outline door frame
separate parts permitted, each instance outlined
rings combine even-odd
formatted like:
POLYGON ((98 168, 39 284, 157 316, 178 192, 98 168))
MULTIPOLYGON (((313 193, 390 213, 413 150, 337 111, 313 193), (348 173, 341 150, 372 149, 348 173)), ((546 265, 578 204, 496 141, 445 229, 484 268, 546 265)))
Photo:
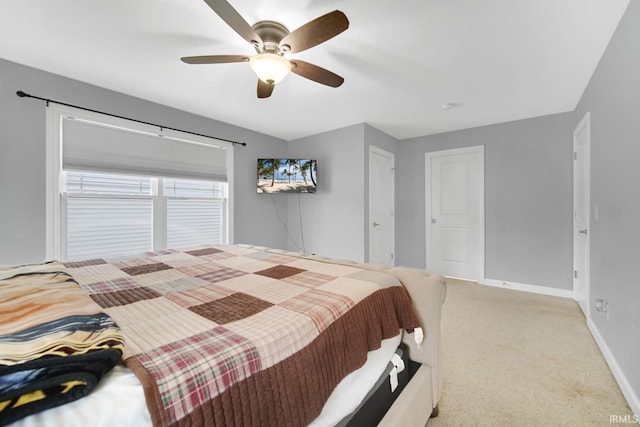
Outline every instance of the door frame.
POLYGON ((369 250, 368 257, 370 260, 373 247, 372 230, 372 196, 371 198, 372 193, 376 191, 372 183, 375 182, 372 178, 372 154, 378 154, 390 159, 391 172, 390 177, 391 182, 390 189, 390 197, 391 219, 390 224, 391 244, 392 258, 391 256, 392 266, 395 265, 395 154, 373 145, 369 145, 369 182, 368 219, 367 230, 368 230, 369 250))
POLYGON ((482 284, 485 282, 485 217, 484 213, 485 209, 485 181, 484 158, 484 145, 474 146, 434 151, 425 153, 425 230, 426 268, 430 268, 432 257, 430 241, 431 241, 431 197, 432 193, 431 176, 431 159, 434 157, 440 157, 464 154, 475 154, 477 165, 481 178, 480 193, 479 197, 480 203, 478 215, 479 219, 478 239, 479 239, 478 245, 481 249, 478 255, 478 277, 461 279, 470 279, 482 284))
POLYGON ((587 112, 573 131, 573 151, 574 155, 573 170, 573 280, 573 292, 574 298, 578 303, 587 319, 590 319, 590 247, 591 225, 591 202, 590 198, 591 180, 591 127, 590 112, 587 112), (580 191, 584 191, 586 210, 584 211, 587 233, 582 241, 585 246, 585 265, 580 265, 578 245, 580 245, 580 240, 578 237, 578 225, 576 220, 578 212, 578 195, 580 191), (583 148, 584 156, 577 156, 577 145, 578 135, 584 130, 586 137, 583 148), (585 170, 583 187, 580 187, 577 161, 585 161, 584 166, 585 170), (578 275, 583 283, 584 293, 584 301, 581 301, 578 294, 578 275))

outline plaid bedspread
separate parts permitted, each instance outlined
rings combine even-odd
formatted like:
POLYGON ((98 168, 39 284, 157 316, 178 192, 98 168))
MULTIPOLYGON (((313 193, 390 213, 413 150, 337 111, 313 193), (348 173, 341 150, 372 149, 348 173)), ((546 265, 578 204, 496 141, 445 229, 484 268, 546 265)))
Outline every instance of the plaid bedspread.
POLYGON ((343 377, 363 364, 368 351, 379 347, 382 339, 394 336, 403 328, 411 332, 418 324, 407 292, 395 277, 382 272, 285 253, 238 245, 234 246, 208 246, 182 252, 170 250, 147 254, 141 258, 105 261, 101 259, 65 264, 65 268, 94 300, 117 322, 126 338, 125 361, 141 380, 154 425, 263 426, 304 426, 315 418, 333 389, 343 377))

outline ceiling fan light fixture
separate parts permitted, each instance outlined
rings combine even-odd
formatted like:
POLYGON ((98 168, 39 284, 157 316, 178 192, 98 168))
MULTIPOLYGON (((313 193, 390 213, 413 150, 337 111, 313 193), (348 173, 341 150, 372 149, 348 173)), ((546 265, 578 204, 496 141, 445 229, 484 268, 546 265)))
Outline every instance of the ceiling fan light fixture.
POLYGON ((269 52, 259 54, 250 58, 249 63, 251 69, 255 72, 259 79, 268 84, 274 84, 278 83, 290 72, 292 67, 290 62, 282 56, 274 53, 267 53, 269 52))

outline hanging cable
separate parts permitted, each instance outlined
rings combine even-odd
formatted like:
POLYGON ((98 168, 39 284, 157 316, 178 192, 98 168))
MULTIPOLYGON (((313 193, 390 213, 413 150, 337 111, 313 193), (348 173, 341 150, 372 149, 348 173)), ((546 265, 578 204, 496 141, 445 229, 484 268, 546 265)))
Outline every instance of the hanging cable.
POLYGON ((306 251, 304 240, 304 232, 303 227, 302 216, 300 198, 300 193, 297 194, 298 200, 298 209, 299 221, 300 229, 301 243, 303 250, 304 254, 306 251))
POLYGON ((269 194, 270 198, 273 204, 276 216, 279 221, 285 230, 287 234, 288 238, 291 242, 300 252, 305 253, 305 251, 304 247, 300 247, 291 235, 289 229, 287 225, 281 217, 278 210, 275 200, 274 196, 270 193, 269 194))
POLYGON ((76 105, 40 97, 31 95, 20 90, 16 92, 16 96, 23 98, 32 98, 45 101, 47 106, 52 103, 75 108, 91 112, 105 115, 117 118, 152 126, 159 127, 161 130, 166 129, 185 133, 226 142, 239 145, 246 146, 246 142, 240 142, 193 132, 156 124, 140 120, 109 113, 96 110, 76 105))

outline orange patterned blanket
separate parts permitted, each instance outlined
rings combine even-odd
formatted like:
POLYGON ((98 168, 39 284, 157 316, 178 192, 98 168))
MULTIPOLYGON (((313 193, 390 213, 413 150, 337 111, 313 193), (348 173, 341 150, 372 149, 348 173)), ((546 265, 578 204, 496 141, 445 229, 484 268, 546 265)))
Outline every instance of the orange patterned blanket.
POLYGON ((4 425, 40 411, 67 403, 85 396, 94 389, 104 374, 112 368, 121 358, 123 346, 123 336, 117 326, 68 274, 58 271, 32 271, 5 271, 0 279, 0 425, 4 425))

